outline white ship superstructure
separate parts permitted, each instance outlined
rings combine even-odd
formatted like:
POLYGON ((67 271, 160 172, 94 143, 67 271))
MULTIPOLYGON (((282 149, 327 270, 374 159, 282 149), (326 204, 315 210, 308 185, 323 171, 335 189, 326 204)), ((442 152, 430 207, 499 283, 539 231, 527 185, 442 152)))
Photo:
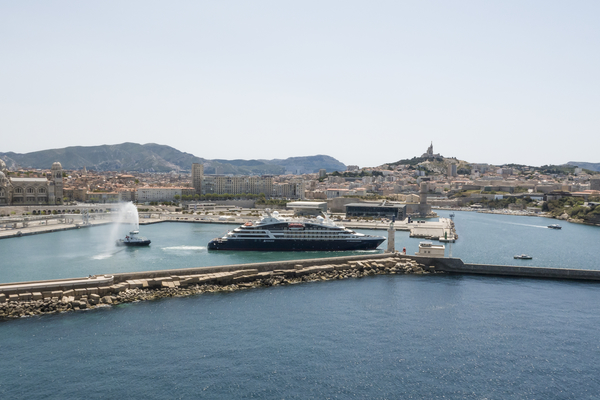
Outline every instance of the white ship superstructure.
POLYGON ((362 234, 338 225, 326 216, 313 219, 300 219, 280 217, 277 211, 271 213, 268 209, 266 215, 258 222, 248 222, 219 238, 212 240, 207 247, 213 250, 248 250, 281 251, 354 250, 363 250, 376 249, 385 239, 384 237, 362 234))

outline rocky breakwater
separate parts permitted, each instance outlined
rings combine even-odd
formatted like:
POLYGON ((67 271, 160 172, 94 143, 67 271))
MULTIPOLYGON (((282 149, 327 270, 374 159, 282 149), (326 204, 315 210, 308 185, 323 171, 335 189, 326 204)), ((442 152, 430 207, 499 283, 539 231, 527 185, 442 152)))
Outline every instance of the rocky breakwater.
POLYGON ((169 297, 179 297, 218 292, 228 292, 253 288, 295 284, 309 282, 346 279, 388 274, 428 274, 434 272, 433 268, 424 265, 412 259, 396 254, 388 257, 371 260, 350 261, 342 263, 309 266, 298 264, 292 269, 277 269, 261 272, 257 269, 248 268, 235 271, 212 272, 189 275, 174 275, 143 279, 129 280, 111 285, 62 291, 54 291, 45 297, 40 293, 6 296, 0 293, 0 318, 4 319, 89 309, 139 301, 153 300, 169 297))

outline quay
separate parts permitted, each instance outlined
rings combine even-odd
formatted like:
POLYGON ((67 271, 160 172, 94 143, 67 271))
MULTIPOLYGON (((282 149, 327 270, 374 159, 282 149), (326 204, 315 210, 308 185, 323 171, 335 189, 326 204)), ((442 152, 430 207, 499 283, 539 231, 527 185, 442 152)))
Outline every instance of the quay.
MULTIPOLYGON (((84 223, 79 215, 73 214, 59 216, 15 217, 8 219, 0 220, 0 239, 77 229, 106 224, 115 222, 110 214, 98 214, 84 223)), ((395 222, 394 226, 396 231, 410 231, 410 237, 421 238, 444 241, 453 241, 458 238, 453 221, 448 218, 440 218, 439 221, 414 221, 408 222, 408 219, 395 222)), ((217 216, 211 217, 198 217, 189 215, 173 214, 162 215, 158 213, 143 213, 139 219, 139 226, 167 222, 226 224, 241 224, 256 219, 244 217, 240 218, 221 219, 217 216)), ((389 229, 389 222, 374 221, 370 222, 342 222, 344 226, 353 229, 362 229, 385 230, 389 229)))

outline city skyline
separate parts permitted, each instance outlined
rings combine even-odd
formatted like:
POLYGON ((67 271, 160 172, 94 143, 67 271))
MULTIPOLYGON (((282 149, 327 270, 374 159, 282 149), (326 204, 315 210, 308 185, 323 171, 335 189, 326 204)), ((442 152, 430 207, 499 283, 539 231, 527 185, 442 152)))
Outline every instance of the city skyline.
POLYGON ((257 2, 150 4, 135 1, 98 3, 45 2, 0 4, 0 31, 6 40, 0 43, 5 60, 0 66, 2 152, 22 153, 73 146, 92 146, 127 142, 164 144, 206 159, 267 159, 326 154, 348 165, 371 167, 421 155, 432 141, 437 153, 475 163, 543 165, 575 161, 599 163, 595 150, 599 123, 600 88, 598 46, 600 42, 600 29, 595 21, 600 5, 594 2, 558 3, 536 2, 463 2, 379 3, 340 2, 289 4, 257 2))

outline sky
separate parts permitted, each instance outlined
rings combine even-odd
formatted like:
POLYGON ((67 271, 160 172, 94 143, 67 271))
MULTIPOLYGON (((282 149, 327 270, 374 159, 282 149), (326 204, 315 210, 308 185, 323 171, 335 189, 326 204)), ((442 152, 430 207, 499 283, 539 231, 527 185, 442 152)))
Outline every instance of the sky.
POLYGON ((375 1, 200 1, 0 1, 0 152, 23 153, 70 146, 90 146, 128 142, 164 144, 205 159, 267 159, 326 154, 350 165, 373 166, 421 155, 432 142, 435 153, 476 163, 543 165, 575 161, 600 162, 600 1, 375 1))

